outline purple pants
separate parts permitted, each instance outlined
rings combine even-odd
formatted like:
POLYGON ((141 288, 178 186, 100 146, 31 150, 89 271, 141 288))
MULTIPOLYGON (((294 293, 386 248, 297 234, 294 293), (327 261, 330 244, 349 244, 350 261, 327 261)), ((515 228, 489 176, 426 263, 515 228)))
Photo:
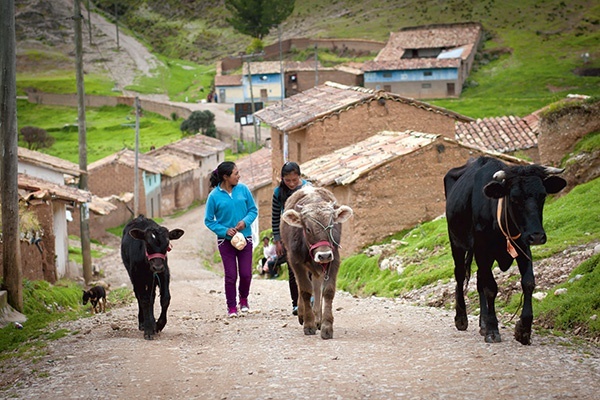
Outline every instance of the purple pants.
POLYGON ((239 298, 244 300, 248 298, 252 276, 252 239, 247 237, 247 244, 245 248, 240 251, 233 247, 229 240, 218 240, 218 248, 223 262, 224 270, 225 293, 228 308, 236 307, 237 303, 236 298, 236 283, 238 275, 238 266, 240 279, 239 288, 239 298))

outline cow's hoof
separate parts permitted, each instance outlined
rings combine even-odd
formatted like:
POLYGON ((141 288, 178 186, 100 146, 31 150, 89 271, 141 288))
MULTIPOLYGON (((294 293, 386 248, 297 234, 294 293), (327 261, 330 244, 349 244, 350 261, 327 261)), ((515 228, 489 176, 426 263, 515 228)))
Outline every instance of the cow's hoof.
POLYGON ((166 321, 163 321, 165 322, 159 320, 157 323, 156 327, 156 331, 157 333, 162 331, 164 328, 166 324, 166 321))
POLYGON ((462 316, 455 316, 455 325, 458 330, 463 331, 467 330, 468 326, 468 320, 466 316, 464 315, 460 315, 462 316))
POLYGON ((521 321, 517 321, 517 323, 515 327, 515 332, 514 336, 517 341, 524 345, 530 345, 531 343, 531 331, 525 331, 522 326, 521 321))
POLYGON ((146 333, 144 335, 144 339, 149 340, 153 340, 154 338, 154 334, 150 334, 146 333))
POLYGON ((485 336, 485 342, 488 343, 500 343, 501 341, 501 337, 499 331, 495 330, 497 331, 488 331, 485 336))
POLYGON ((317 327, 306 327, 305 325, 304 330, 305 335, 315 335, 317 331, 316 328, 317 327))
POLYGON ((321 330, 321 338, 324 339, 332 339, 333 337, 333 328, 325 328, 321 330))
POLYGON ((304 319, 303 317, 299 315, 298 318, 299 324, 302 325, 304 324, 304 319))
POLYGON ((138 327, 138 328, 140 331, 144 331, 145 328, 144 327, 143 323, 140 323, 138 327))

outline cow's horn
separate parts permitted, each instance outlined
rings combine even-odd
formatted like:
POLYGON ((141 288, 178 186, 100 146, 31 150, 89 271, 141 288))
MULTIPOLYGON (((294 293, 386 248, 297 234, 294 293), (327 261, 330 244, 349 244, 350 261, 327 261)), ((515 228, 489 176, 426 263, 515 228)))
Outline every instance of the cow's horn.
POLYGON ((501 170, 500 170, 493 174, 493 179, 499 182, 501 182, 506 179, 506 175, 505 171, 501 170))
POLYGON ((558 168, 549 166, 545 166, 544 169, 547 174, 559 174, 563 172, 564 172, 565 169, 563 168, 558 168))

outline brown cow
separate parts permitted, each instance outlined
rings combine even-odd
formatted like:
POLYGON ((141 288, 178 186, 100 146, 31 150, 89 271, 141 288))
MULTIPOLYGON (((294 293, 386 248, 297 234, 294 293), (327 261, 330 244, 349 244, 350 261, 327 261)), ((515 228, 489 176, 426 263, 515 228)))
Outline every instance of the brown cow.
POLYGON ((336 289, 336 279, 340 263, 339 250, 341 235, 341 224, 353 215, 351 207, 336 205, 336 199, 330 191, 324 188, 305 186, 296 192, 287 200, 281 223, 281 237, 288 254, 288 262, 295 275, 299 290, 298 319, 303 326, 305 335, 315 335, 317 329, 321 329, 321 338, 330 340, 333 336, 333 324, 332 303, 336 289), (314 305, 311 311, 311 297, 314 297, 314 305), (323 298, 324 310, 321 303, 323 298))

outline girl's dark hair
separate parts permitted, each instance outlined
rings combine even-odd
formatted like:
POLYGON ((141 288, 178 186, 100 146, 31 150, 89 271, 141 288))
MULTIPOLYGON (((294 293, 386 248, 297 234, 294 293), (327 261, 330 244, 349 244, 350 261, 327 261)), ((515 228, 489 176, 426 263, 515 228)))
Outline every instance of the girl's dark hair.
POLYGON ((234 162, 226 161, 219 164, 217 168, 211 173, 210 178, 210 184, 211 188, 216 187, 219 183, 223 181, 223 176, 231 176, 236 165, 234 162))
POLYGON ((297 188, 293 190, 289 189, 285 183, 284 184, 283 178, 293 172, 301 176, 301 171, 299 165, 295 162, 287 162, 282 166, 281 173, 281 181, 279 186, 280 200, 282 207, 284 206, 286 201, 293 193, 297 188))

